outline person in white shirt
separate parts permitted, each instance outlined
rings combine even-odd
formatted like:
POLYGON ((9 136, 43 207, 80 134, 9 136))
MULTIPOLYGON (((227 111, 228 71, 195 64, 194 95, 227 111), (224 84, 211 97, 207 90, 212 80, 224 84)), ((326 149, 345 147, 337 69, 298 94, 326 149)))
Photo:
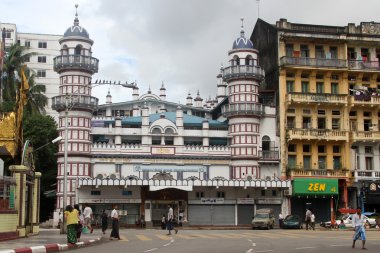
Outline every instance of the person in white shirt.
POLYGON ((168 206, 169 210, 168 209, 167 223, 168 235, 171 235, 171 230, 173 230, 174 229, 176 234, 178 233, 178 230, 174 228, 173 223, 174 221, 173 209, 172 208, 169 204, 168 206))
POLYGON ((84 204, 85 207, 83 211, 84 224, 85 228, 86 226, 90 231, 91 234, 93 231, 93 227, 92 229, 91 222, 93 217, 93 213, 91 207, 88 206, 88 204, 84 204))
POLYGON ((279 215, 279 227, 282 228, 283 224, 283 216, 281 212, 279 215))
POLYGON ((353 237, 353 241, 352 248, 355 248, 355 244, 358 239, 362 240, 362 249, 366 249, 365 246, 366 239, 366 235, 364 225, 364 215, 362 215, 361 210, 359 207, 357 210, 357 213, 352 216, 352 226, 355 232, 353 237))
POLYGON ((315 229, 315 216, 313 212, 311 215, 311 227, 314 231, 315 229))
POLYGON ((118 206, 116 205, 115 204, 114 208, 111 213, 112 223, 112 229, 111 231, 110 240, 115 239, 113 238, 120 240, 119 229, 119 219, 118 206))

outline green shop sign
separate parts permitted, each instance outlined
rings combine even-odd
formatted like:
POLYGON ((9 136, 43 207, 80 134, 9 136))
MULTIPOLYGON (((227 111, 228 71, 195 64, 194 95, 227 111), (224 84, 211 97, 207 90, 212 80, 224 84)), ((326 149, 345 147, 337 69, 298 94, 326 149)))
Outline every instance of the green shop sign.
POLYGON ((293 195, 338 195, 338 180, 336 179, 332 179, 316 178, 318 179, 310 178, 296 178, 293 182, 293 195))

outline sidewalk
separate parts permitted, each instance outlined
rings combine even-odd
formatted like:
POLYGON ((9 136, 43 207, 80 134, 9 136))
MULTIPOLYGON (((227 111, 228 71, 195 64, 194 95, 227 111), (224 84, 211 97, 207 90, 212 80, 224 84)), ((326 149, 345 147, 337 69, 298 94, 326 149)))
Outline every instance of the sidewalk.
POLYGON ((67 245, 67 239, 66 234, 60 234, 59 229, 40 229, 40 233, 37 235, 30 235, 29 237, 12 240, 0 241, 0 253, 16 253, 20 252, 25 253, 40 252, 38 253, 49 252, 54 252, 72 249, 79 247, 87 246, 105 241, 106 238, 102 235, 100 230, 94 230, 94 234, 82 234, 80 241, 77 244, 77 246, 71 246, 67 245))

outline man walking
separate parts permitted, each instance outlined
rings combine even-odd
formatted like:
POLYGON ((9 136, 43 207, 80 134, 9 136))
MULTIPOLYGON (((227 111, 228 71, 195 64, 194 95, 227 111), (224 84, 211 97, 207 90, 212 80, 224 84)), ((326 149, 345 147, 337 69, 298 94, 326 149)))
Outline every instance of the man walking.
POLYGON ((90 231, 90 233, 93 233, 93 229, 91 224, 93 217, 93 213, 91 207, 88 206, 88 204, 84 204, 85 207, 83 211, 84 223, 84 227, 87 227, 90 231))
POLYGON ((311 212, 307 207, 305 217, 306 230, 309 230, 309 225, 311 230, 312 227, 311 226, 311 217, 312 213, 311 212))
POLYGON ((359 207, 357 210, 357 213, 352 216, 352 225, 355 232, 353 237, 353 241, 352 248, 355 248, 355 244, 358 239, 362 240, 362 249, 366 250, 365 246, 366 238, 366 234, 364 226, 364 217, 361 213, 361 209, 359 207))
POLYGON ((283 226, 283 216, 281 212, 279 215, 279 227, 282 228, 283 226))
POLYGON ((171 206, 169 205, 168 204, 169 211, 168 209, 167 223, 168 235, 171 235, 171 230, 173 230, 174 228, 176 235, 178 232, 178 230, 173 227, 174 217, 173 210, 171 206))
POLYGON ((112 223, 112 230, 111 232, 110 239, 111 241, 114 237, 115 238, 119 240, 120 240, 119 229, 119 219, 118 206, 116 205, 115 204, 114 208, 111 213, 112 223))

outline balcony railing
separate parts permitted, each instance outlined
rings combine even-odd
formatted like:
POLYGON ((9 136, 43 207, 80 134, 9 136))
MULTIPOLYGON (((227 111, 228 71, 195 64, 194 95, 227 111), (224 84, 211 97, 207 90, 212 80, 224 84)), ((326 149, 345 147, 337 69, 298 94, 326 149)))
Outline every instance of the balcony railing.
POLYGON ((299 129, 293 128, 295 129, 288 129, 288 134, 290 139, 308 139, 308 140, 312 139, 316 139, 327 138, 331 140, 348 140, 348 132, 344 130, 323 129, 299 129))
POLYGON ((257 79, 260 81, 264 79, 265 74, 264 70, 260 67, 258 66, 242 65, 238 65, 236 66, 230 66, 223 69, 223 73, 222 73, 224 81, 228 81, 232 79, 248 77, 257 79))
POLYGON ((352 134, 352 139, 355 141, 379 141, 380 139, 380 132, 376 131, 353 131, 352 134))
POLYGON ((282 56, 280 60, 280 65, 285 66, 304 66, 326 68, 347 68, 347 60, 335 59, 311 58, 307 57, 296 57, 282 56))
POLYGON ((87 71, 91 73, 92 74, 99 72, 98 71, 99 60, 95 58, 90 56, 78 55, 63 55, 59 56, 54 57, 54 71, 58 72, 58 73, 62 71, 63 70, 78 69, 87 71))
POLYGON ((350 176, 350 172, 348 170, 342 169, 337 170, 325 169, 304 169, 299 167, 293 168, 289 167, 288 169, 287 167, 288 172, 288 176, 295 177, 302 177, 319 176, 337 178, 347 178, 350 176))
POLYGON ((375 180, 380 180, 380 171, 366 170, 357 170, 352 172, 352 176, 356 179, 354 180, 368 180, 366 179, 375 180))
POLYGON ((351 105, 368 105, 372 107, 375 106, 379 106, 380 104, 380 97, 378 96, 373 96, 370 94, 361 94, 357 95, 351 96, 349 101, 351 105))
POLYGON ((261 160, 268 161, 278 161, 279 159, 279 152, 277 151, 260 150, 259 150, 259 156, 261 160))
POLYGON ((71 108, 89 109, 94 110, 97 108, 98 104, 98 98, 90 96, 76 95, 71 95, 69 98, 65 95, 61 95, 52 98, 52 109, 58 111, 60 111, 65 110, 66 106, 66 99, 68 99, 68 103, 67 106, 71 108))
POLYGON ((348 63, 348 67, 349 69, 362 70, 380 70, 380 68, 379 61, 367 61, 353 60, 349 60, 348 63))
POLYGON ((228 104, 223 106, 222 109, 222 113, 224 116, 241 115, 253 115, 260 116, 264 115, 264 108, 262 104, 250 103, 240 103, 238 104, 228 104))
POLYGON ((361 70, 380 71, 380 61, 370 61, 354 60, 332 59, 320 58, 300 57, 296 57, 284 56, 280 58, 280 66, 304 66, 320 68, 346 68, 354 70, 361 70))
POLYGON ((292 92, 288 94, 287 93, 288 98, 288 102, 293 103, 291 102, 306 103, 332 103, 343 104, 347 104, 347 94, 340 94, 320 93, 306 93, 296 92, 292 92))

